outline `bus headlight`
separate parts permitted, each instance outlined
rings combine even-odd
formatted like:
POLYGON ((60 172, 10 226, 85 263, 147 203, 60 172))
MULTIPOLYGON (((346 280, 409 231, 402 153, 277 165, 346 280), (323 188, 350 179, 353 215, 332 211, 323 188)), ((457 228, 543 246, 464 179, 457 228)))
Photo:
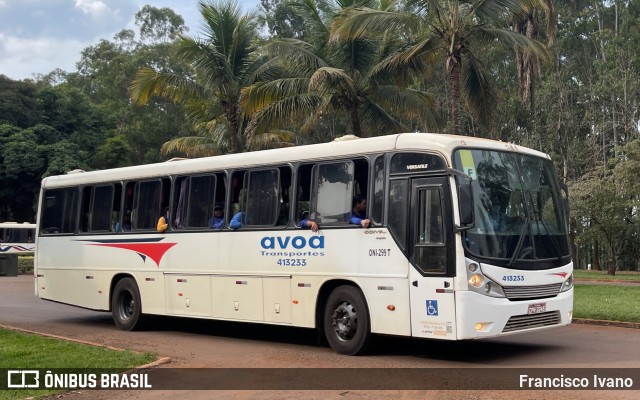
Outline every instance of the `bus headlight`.
POLYGON ((476 288, 480 287, 484 282, 484 279, 482 275, 478 274, 475 274, 471 276, 468 281, 470 285, 476 288))
POLYGON ((506 297, 502 288, 499 284, 484 275, 479 265, 475 263, 470 263, 467 267, 468 289, 474 292, 487 296, 499 298, 504 298, 506 297))
POLYGON ((560 292, 564 292, 570 290, 573 286, 573 275, 571 274, 564 282, 562 285, 560 292))

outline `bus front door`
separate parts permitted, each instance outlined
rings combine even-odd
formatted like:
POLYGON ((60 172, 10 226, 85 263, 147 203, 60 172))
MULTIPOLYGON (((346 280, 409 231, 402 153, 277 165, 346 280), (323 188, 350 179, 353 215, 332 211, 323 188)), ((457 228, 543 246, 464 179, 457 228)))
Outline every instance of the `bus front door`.
POLYGON ((409 273, 410 285, 411 318, 412 336, 430 338, 456 339, 453 281, 455 264, 453 248, 453 232, 452 211, 448 181, 446 177, 414 178, 411 183, 410 214, 409 256, 412 265, 409 273))

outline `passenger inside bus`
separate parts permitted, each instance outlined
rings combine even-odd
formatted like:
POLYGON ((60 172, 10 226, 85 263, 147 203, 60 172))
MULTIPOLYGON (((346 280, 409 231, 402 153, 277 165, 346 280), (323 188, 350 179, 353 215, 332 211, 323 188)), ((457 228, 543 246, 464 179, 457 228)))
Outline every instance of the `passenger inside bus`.
POLYGON ((366 214, 367 200, 363 195, 356 195, 353 197, 352 208, 353 206, 351 215, 350 224, 360 225, 365 228, 368 228, 370 224, 370 220, 366 218, 366 214))
POLYGON ((115 231, 118 232, 122 231, 122 232, 131 230, 131 210, 127 210, 124 215, 124 219, 121 227, 119 222, 116 223, 115 227, 115 231))
POLYGON ((224 218, 223 205, 219 203, 215 205, 214 209, 213 216, 209 221, 209 227, 213 229, 220 229, 223 227, 224 223, 224 218))
POLYGON ((164 214, 159 217, 157 224, 157 231, 160 233, 164 232, 168 228, 169 214, 169 208, 165 206, 163 213, 164 214))
POLYGON ((243 213, 244 212, 240 211, 234 215, 229 223, 229 227, 234 230, 241 228, 243 225, 243 213))
POLYGON ((301 215, 302 219, 299 224, 300 228, 306 229, 310 229, 314 232, 316 232, 319 230, 319 226, 316 222, 309 219, 309 211, 303 211, 301 215))

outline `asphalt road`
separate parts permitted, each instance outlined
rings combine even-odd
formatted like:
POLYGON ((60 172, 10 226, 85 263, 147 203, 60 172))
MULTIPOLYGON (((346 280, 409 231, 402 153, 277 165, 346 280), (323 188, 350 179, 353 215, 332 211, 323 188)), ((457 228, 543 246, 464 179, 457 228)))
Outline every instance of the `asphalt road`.
MULTIPOLYGON (((152 351, 172 358, 173 362, 163 368, 428 368, 507 368, 511 369, 542 368, 640 368, 640 330, 627 328, 578 325, 481 341, 449 342, 387 337, 378 338, 372 354, 360 357, 339 356, 328 348, 317 344, 316 334, 313 330, 252 324, 173 318, 156 318, 151 330, 140 332, 125 332, 117 330, 108 313, 96 312, 40 300, 34 296, 33 276, 0 277, 0 324, 117 347, 143 351, 152 351)), ((640 398, 640 391, 496 391, 488 392, 473 390, 447 391, 377 391, 357 390, 281 391, 242 390, 238 391, 89 391, 66 394, 69 399, 116 398, 135 398, 142 399, 188 397, 193 400, 203 398, 257 399, 306 398, 330 399, 393 398, 447 398, 536 399, 581 399, 585 398, 630 399, 640 398)))

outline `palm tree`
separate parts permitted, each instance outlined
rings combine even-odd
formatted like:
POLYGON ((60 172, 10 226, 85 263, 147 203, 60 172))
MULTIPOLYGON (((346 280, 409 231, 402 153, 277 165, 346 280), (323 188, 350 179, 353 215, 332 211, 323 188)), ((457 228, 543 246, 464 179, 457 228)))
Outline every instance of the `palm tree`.
POLYGON ((187 73, 158 71, 151 68, 143 68, 136 75, 130 87, 130 94, 135 103, 144 104, 154 95, 168 98, 177 103, 183 104, 199 136, 174 139, 163 146, 164 153, 174 150, 185 152, 191 156, 216 154, 227 148, 230 153, 240 152, 244 117, 238 102, 241 88, 248 84, 259 63, 255 55, 257 18, 255 14, 242 14, 237 2, 232 0, 224 0, 220 2, 199 2, 199 10, 204 22, 202 39, 185 36, 179 37, 175 49, 175 54, 187 73))
MULTIPOLYGON (((414 77, 411 73, 391 68, 383 61, 401 45, 396 34, 386 33, 376 38, 350 39, 334 43, 329 41, 333 20, 341 11, 354 6, 373 6, 373 0, 301 0, 290 5, 304 20, 308 28, 307 41, 295 39, 277 39, 270 42, 263 48, 268 60, 256 74, 256 83, 244 89, 241 101, 242 106, 251 120, 247 129, 247 135, 256 147, 285 142, 295 136, 292 132, 281 127, 299 124, 302 132, 310 132, 325 116, 340 114, 344 116, 354 135, 359 136, 387 134, 418 127, 423 129, 437 125, 432 111, 434 103, 427 93, 408 87, 414 77)), ((381 8, 386 10, 390 3, 383 1, 381 8)))
MULTIPOLYGON (((543 13, 546 19, 545 35, 549 44, 553 43, 555 36, 556 21, 555 20, 555 9, 553 0, 523 0, 523 9, 520 13, 512 15, 512 29, 528 38, 538 40, 539 36, 539 29, 540 21, 538 16, 538 12, 543 13)), ((540 57, 527 49, 516 48, 516 68, 518 81, 520 101, 527 107, 532 115, 535 114, 535 80, 540 76, 540 57)))
POLYGON ((404 12, 357 8, 346 10, 335 23, 332 40, 336 41, 372 37, 383 32, 403 30, 415 37, 415 42, 401 53, 391 56, 389 63, 396 66, 411 66, 423 68, 435 59, 444 62, 446 76, 451 90, 450 103, 450 120, 454 132, 460 133, 460 106, 462 97, 475 119, 485 126, 489 123, 495 111, 496 92, 479 56, 488 46, 498 43, 525 49, 544 57, 547 52, 541 43, 508 29, 509 15, 521 12, 523 8, 522 2, 527 0, 408 0, 409 12, 404 12))

